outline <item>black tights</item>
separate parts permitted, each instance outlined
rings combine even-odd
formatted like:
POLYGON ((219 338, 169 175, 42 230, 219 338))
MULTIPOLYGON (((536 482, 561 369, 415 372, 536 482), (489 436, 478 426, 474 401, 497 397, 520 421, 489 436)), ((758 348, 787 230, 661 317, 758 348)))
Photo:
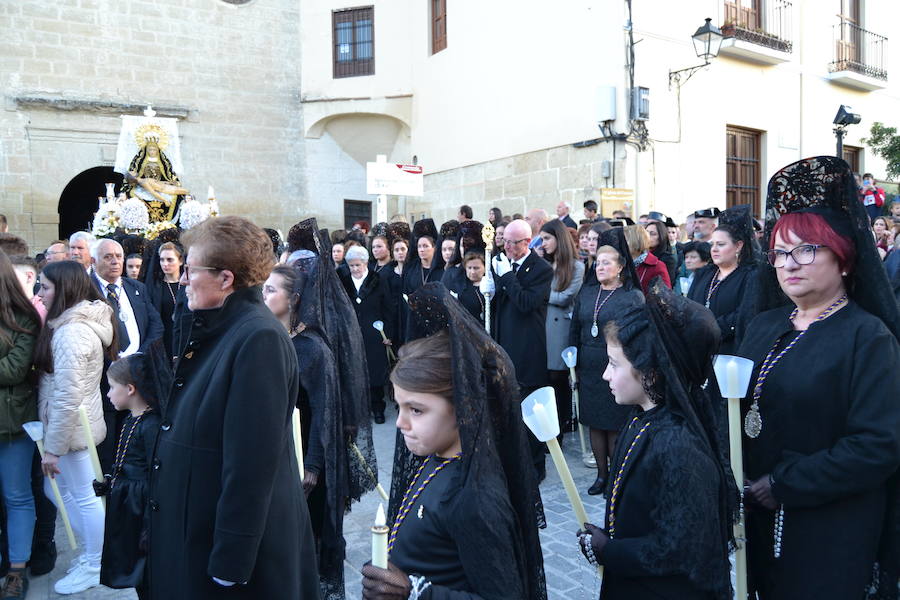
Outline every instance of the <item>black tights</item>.
POLYGON ((607 479, 609 475, 608 461, 612 458, 616 442, 619 432, 613 431, 596 429, 590 428, 590 440, 592 452, 597 463, 597 473, 600 478, 607 479))

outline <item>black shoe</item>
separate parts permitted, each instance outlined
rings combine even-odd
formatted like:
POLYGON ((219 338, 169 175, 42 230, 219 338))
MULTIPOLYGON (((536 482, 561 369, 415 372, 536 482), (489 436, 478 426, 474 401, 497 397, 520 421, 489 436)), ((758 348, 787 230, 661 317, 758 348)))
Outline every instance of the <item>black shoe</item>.
POLYGON ((0 598, 7 600, 25 600, 28 591, 29 583, 25 569, 11 569, 6 577, 0 592, 0 598))
POLYGON ((32 576, 40 576, 51 572, 55 567, 57 556, 57 550, 55 542, 52 540, 47 543, 42 543, 36 544, 33 548, 31 558, 28 564, 32 576))
POLYGON ((603 493, 605 488, 605 478, 598 476, 595 481, 588 490, 588 495, 599 495, 603 493))
POLYGON ((383 413, 379 413, 374 415, 374 422, 377 424, 381 424, 385 423, 385 416, 383 413))

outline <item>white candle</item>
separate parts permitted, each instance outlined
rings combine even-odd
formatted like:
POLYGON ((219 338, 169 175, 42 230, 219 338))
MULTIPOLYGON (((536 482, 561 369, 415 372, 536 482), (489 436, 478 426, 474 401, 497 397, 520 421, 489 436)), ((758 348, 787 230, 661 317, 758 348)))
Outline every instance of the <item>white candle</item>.
POLYGON ((212 185, 208 185, 208 199, 213 199, 215 198, 214 189, 212 185))
POLYGON ((729 395, 737 396, 736 390, 738 386, 739 380, 738 366, 737 362, 732 358, 726 363, 726 385, 730 393, 729 395))
POLYGON ((383 504, 379 503, 373 527, 371 528, 372 536, 372 558, 371 562, 373 566, 383 569, 387 569, 388 563, 388 540, 389 528, 387 527, 383 504))

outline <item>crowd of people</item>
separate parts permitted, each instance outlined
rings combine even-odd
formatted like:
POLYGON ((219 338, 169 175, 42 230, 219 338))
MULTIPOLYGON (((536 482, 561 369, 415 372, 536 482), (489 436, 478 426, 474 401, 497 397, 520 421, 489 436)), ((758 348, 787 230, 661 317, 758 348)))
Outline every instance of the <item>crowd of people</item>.
POLYGON ((391 418, 397 426, 389 503, 388 566, 362 565, 364 599, 546 599, 547 591, 539 532, 546 520, 538 486, 546 477, 545 446, 523 426, 519 403, 542 387, 554 389, 561 440, 580 425, 589 431, 590 452, 582 460, 597 473, 585 494, 606 496, 606 511, 572 530, 585 561, 604 568, 602 598, 731 599, 730 552, 747 543, 751 597, 762 599, 897 598, 900 565, 900 411, 890 390, 900 389, 899 200, 890 203, 869 174, 857 178, 840 159, 819 156, 783 167, 770 181, 764 221, 754 219, 749 206, 698 209, 682 227, 658 211, 632 219, 620 212, 604 219, 593 200, 583 204, 585 218, 576 223, 566 202, 559 202, 553 219, 541 208, 510 216, 493 207, 484 226, 467 205, 440 227, 429 218, 410 224, 403 218, 329 233, 307 218, 284 235, 240 217, 217 217, 149 241, 122 232, 100 239, 80 231, 33 257, 23 239, 0 232, 0 396, 9 408, 0 417, 4 598, 26 598, 30 576, 55 569, 57 512, 70 524, 81 551, 53 588, 60 594, 77 594, 98 585, 136 589, 139 599, 258 598, 345 598, 343 516, 378 481, 371 428, 391 418), (741 410, 742 456, 731 455, 725 407, 712 367, 715 354, 749 357, 756 365, 741 410), (563 354, 575 347, 578 403, 563 354), (733 525, 744 519, 747 539, 735 539, 733 525), (735 461, 744 465, 745 482, 733 479, 735 461))

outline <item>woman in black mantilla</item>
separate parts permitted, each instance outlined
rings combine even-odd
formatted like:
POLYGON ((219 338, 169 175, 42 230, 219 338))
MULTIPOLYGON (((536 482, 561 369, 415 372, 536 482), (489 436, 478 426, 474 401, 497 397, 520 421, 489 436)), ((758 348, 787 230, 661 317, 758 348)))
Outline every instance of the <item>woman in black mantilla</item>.
POLYGON ((711 360, 719 341, 719 329, 710 312, 673 292, 657 278, 648 292, 646 305, 629 308, 605 327, 609 361, 603 376, 609 383, 618 404, 633 406, 631 420, 621 433, 612 464, 613 477, 609 483, 605 530, 588 523, 579 535, 580 550, 590 562, 606 566, 601 591, 602 600, 731 600, 729 550, 733 520, 737 505, 737 491, 732 473, 717 442, 715 413, 700 385, 711 372, 711 360))
POLYGON ((580 410, 579 421, 590 428, 591 447, 597 465, 597 478, 588 491, 592 495, 602 494, 609 474, 608 460, 612 457, 618 433, 625 423, 629 409, 616 404, 607 382, 601 378, 607 361, 606 340, 602 333, 606 323, 614 319, 623 311, 643 303, 642 292, 634 286, 637 279, 623 230, 620 226, 600 233, 594 266, 595 278, 587 278, 575 300, 569 334, 570 344, 578 348, 577 372, 579 384, 580 410))
POLYGON ((895 392, 900 388, 900 316, 868 226, 866 214, 858 199, 851 167, 836 157, 813 157, 786 166, 769 181, 766 218, 769 265, 760 269, 762 312, 752 321, 739 353, 755 362, 750 395, 744 400, 744 439, 748 548, 751 585, 761 600, 844 599, 868 597, 897 599, 899 566, 897 481, 900 462, 900 413, 895 392))
POLYGON ((750 205, 740 205, 729 208, 720 214, 719 222, 710 239, 712 264, 695 271, 688 297, 710 309, 715 316, 722 333, 720 353, 733 355, 740 344, 747 324, 756 315, 752 308, 757 305, 751 298, 750 290, 755 289, 751 282, 755 271, 758 253, 750 205))
POLYGON ((421 220, 415 223, 412 230, 413 243, 403 271, 401 289, 401 300, 400 304, 401 322, 405 328, 400 334, 403 340, 410 339, 413 324, 410 317, 410 311, 408 302, 409 296, 429 282, 441 282, 444 271, 444 265, 439 248, 437 247, 438 233, 433 220, 429 218, 421 220))
POLYGON ((375 424, 385 423, 385 388, 390 367, 388 354, 396 332, 395 314, 391 307, 389 291, 387 285, 381 277, 368 269, 369 259, 367 250, 360 246, 354 246, 347 250, 345 257, 348 268, 348 274, 339 274, 345 290, 354 307, 359 327, 358 334, 364 343, 369 379, 370 407, 375 424), (383 325, 381 333, 373 327, 376 321, 383 325))
POLYGON ((410 599, 449 600, 546 600, 541 548, 537 528, 537 486, 521 414, 513 366, 508 357, 441 284, 429 284, 409 298, 418 329, 429 337, 409 342, 401 350, 399 362, 391 377, 400 409, 397 424, 406 442, 397 445, 392 500, 402 504, 389 537, 390 562, 386 570, 368 564, 363 567, 363 597, 367 600, 410 599))

